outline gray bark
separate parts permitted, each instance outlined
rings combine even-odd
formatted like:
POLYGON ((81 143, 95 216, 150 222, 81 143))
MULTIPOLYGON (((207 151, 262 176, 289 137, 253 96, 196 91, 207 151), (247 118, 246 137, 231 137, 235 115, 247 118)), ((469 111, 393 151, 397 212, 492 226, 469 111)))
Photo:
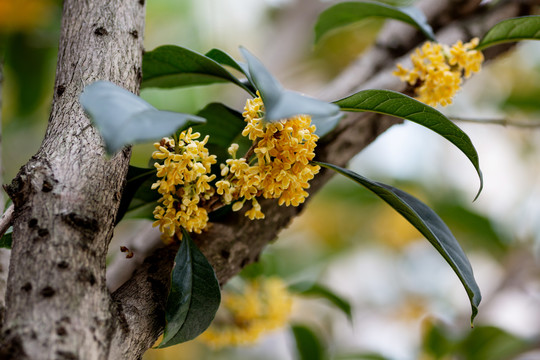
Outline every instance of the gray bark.
MULTIPOLYGON (((0 323, 2 325, 5 308, 5 293, 7 285, 7 278, 9 263, 10 251, 6 249, 0 249, 0 323)), ((3 172, 2 151, 2 125, 2 103, 3 98, 2 94, 4 77, 3 72, 3 60, 0 56, 0 183, 4 182, 3 181, 3 172)), ((4 194, 4 190, 0 188, 0 207, 3 211, 5 201, 4 194)))
POLYGON ((38 152, 21 170, 7 190, 15 205, 13 229, 14 242, 9 273, 0 359, 106 359, 110 350, 110 335, 117 324, 117 311, 105 285, 105 260, 129 160, 129 150, 122 152, 110 160, 106 159, 99 134, 90 124, 77 99, 85 86, 99 79, 112 81, 133 92, 138 92, 141 77, 142 37, 144 26, 144 1, 130 0, 97 0, 89 1, 65 0, 53 103, 46 135, 38 152))
MULTIPOLYGON (((133 277, 111 295, 105 285, 105 260, 128 163, 129 152, 125 151, 110 160, 104 158, 100 138, 80 109, 78 97, 84 86, 98 79, 109 80, 137 93, 140 80, 144 10, 144 0, 83 1, 65 0, 55 91, 49 126, 40 150, 22 169, 9 188, 9 194, 15 205, 14 238, 6 300, 7 309, 0 342, 0 359, 138 359, 154 342, 163 330, 165 302, 175 250, 174 246, 160 249, 145 260, 133 277)), ((275 202, 267 201, 263 204, 266 220, 252 221, 235 213, 195 239, 214 267, 221 283, 225 282, 247 264, 256 260, 264 247, 301 211, 303 207, 278 207, 275 202)), ((380 42, 350 74, 360 70, 355 81, 340 87, 346 81, 338 80, 334 98, 362 86, 402 89, 402 85, 388 77, 395 59, 404 55, 422 40, 413 30, 392 26, 382 34, 380 42)), ((342 165, 397 121, 372 114, 362 114, 347 118, 331 135, 319 144, 317 154, 319 160, 342 165)), ((451 24, 458 24, 461 30, 472 31, 479 23, 477 1, 427 1, 430 19, 437 30, 446 28, 451 24)), ((527 14, 530 9, 525 1, 497 8, 491 11, 505 17, 527 14)), ((311 193, 316 192, 331 176, 324 170, 312 183, 311 193)))

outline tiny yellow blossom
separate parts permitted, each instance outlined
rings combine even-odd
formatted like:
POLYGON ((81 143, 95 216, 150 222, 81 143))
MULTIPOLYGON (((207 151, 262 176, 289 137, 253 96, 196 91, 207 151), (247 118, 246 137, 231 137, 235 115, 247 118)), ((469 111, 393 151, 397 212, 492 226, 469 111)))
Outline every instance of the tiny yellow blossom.
POLYGON ((475 38, 468 43, 464 44, 459 41, 451 47, 431 42, 425 42, 420 49, 416 49, 411 58, 413 69, 409 70, 398 64, 397 69, 392 73, 403 81, 415 86, 418 100, 432 106, 439 104, 445 106, 452 103, 452 99, 460 88, 462 83, 462 78, 468 78, 475 72, 480 71, 484 58, 482 52, 473 49, 479 44, 479 39, 475 38))
POLYGON ((0 31, 22 31, 31 30, 39 26, 47 24, 51 19, 55 11, 55 3, 50 0, 0 0, 0 31))
POLYGON ((174 236, 181 237, 181 226, 189 232, 200 233, 206 226, 208 222, 208 215, 207 210, 199 206, 202 200, 209 200, 214 194, 214 190, 210 183, 215 179, 215 175, 210 175, 211 165, 216 163, 216 155, 210 155, 205 146, 208 140, 208 136, 201 141, 195 140, 200 137, 200 133, 194 133, 190 128, 179 135, 177 147, 173 139, 164 138, 158 143, 154 144, 156 151, 152 154, 152 158, 163 161, 154 163, 159 180, 152 185, 152 189, 156 189, 162 196, 154 211, 155 221, 152 226, 158 226, 164 241, 171 242, 174 236))
MULTIPOLYGON (((243 115, 247 123, 242 133, 254 142, 253 149, 253 158, 248 159, 240 158, 235 158, 238 145, 234 144, 229 148, 229 152, 234 158, 226 160, 226 164, 221 164, 222 176, 228 175, 228 181, 230 185, 220 184, 219 191, 228 196, 223 201, 228 204, 237 199, 251 200, 252 207, 244 214, 251 219, 264 219, 260 204, 254 199, 259 196, 270 199, 278 199, 279 205, 296 206, 303 202, 308 195, 305 189, 309 188, 308 182, 319 172, 320 166, 309 163, 315 156, 314 151, 318 137, 315 133, 315 126, 311 124, 311 118, 306 115, 301 115, 275 122, 267 123, 263 122, 264 110, 264 105, 260 96, 254 99, 247 100, 243 115)), ((233 204, 233 210, 238 211, 243 207, 245 201, 239 201, 233 204)))
POLYGON ((243 293, 235 293, 224 291, 222 304, 213 323, 198 339, 207 345, 217 348, 228 346, 248 345, 254 343, 265 333, 282 327, 287 323, 292 307, 292 298, 281 278, 270 278, 263 280, 257 280, 246 284, 243 293))

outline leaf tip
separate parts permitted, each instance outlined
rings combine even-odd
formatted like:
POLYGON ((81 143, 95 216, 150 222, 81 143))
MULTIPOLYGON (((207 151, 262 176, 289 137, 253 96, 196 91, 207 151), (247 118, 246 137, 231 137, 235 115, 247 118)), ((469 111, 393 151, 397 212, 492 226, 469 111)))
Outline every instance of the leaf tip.
POLYGON ((483 175, 481 171, 478 168, 478 173, 480 182, 479 189, 473 200, 474 203, 479 197, 483 189, 484 185, 483 175))

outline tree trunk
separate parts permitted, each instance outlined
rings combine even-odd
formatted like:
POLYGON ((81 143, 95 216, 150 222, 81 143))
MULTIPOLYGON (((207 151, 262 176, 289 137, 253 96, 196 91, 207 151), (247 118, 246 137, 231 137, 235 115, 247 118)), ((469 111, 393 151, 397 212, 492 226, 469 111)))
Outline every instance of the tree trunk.
MULTIPOLYGON (((162 248, 147 259, 132 278, 111 295, 105 285, 105 260, 129 160, 129 151, 125 150, 111 159, 105 159, 100 137, 80 108, 78 98, 84 86, 98 79, 112 81, 136 93, 141 79, 142 36, 144 25, 144 0, 65 0, 53 107, 46 135, 40 150, 21 170, 7 190, 15 205, 14 236, 0 346, 0 359, 138 359, 152 345, 163 329, 165 303, 175 248, 162 248)), ((214 267, 221 283, 225 282, 247 264, 256 260, 261 250, 302 208, 279 208, 275 202, 264 201, 265 221, 249 221, 235 213, 195 239, 214 267)), ((334 99, 362 86, 400 89, 401 84, 388 76, 396 60, 422 41, 413 28, 402 25, 392 25, 382 36, 377 46, 332 86, 334 99)), ((424 0, 430 21, 439 30, 454 28, 461 37, 481 33, 497 19, 530 13, 527 1, 499 6, 487 12, 478 7, 478 1, 441 0, 436 2, 424 0)), ((342 165, 396 121, 372 114, 363 114, 347 118, 318 148, 318 159, 342 165)), ((314 180, 311 191, 316 192, 331 176, 324 171, 314 180)))
POLYGON ((116 323, 114 307, 105 285, 105 260, 130 156, 128 149, 111 159, 106 159, 99 134, 90 124, 79 103, 79 95, 85 86, 97 80, 109 80, 137 94, 141 78, 142 42, 145 8, 144 1, 132 0, 65 0, 52 111, 44 140, 38 152, 21 170, 7 190, 15 205, 15 218, 13 226, 13 245, 6 297, 6 306, 0 359, 106 359, 110 350, 111 334, 116 323))

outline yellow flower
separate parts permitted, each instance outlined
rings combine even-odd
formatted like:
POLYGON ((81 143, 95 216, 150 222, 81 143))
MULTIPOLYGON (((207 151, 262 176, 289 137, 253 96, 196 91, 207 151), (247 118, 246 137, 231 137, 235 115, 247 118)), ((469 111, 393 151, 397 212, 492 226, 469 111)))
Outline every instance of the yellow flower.
POLYGON ((287 322, 292 308, 292 298, 283 281, 278 278, 269 278, 264 280, 256 280, 246 284, 242 293, 223 292, 223 300, 215 320, 212 324, 198 339, 210 346, 218 348, 228 346, 247 345, 255 342, 265 333, 284 326, 287 322))
POLYGON ((472 73, 480 71, 484 58, 482 52, 473 49, 478 45, 478 39, 474 38, 468 43, 464 44, 460 41, 450 47, 436 43, 428 42, 424 43, 420 49, 416 49, 411 58, 413 69, 409 70, 399 64, 393 74, 402 80, 416 87, 416 92, 418 100, 432 106, 439 104, 445 106, 452 103, 452 99, 459 90, 462 83, 462 78, 469 78, 472 73))
MULTIPOLYGON (((247 123, 242 133, 254 142, 252 159, 235 158, 238 147, 235 143, 228 151, 234 157, 221 166, 223 176, 228 176, 229 187, 225 189, 225 184, 220 184, 220 191, 228 195, 223 201, 228 204, 241 198, 252 201, 252 208, 244 214, 252 219, 260 219, 264 218, 261 208, 255 197, 260 196, 277 199, 279 204, 298 206, 309 194, 304 190, 310 187, 308 183, 320 170, 319 166, 309 164, 315 155, 314 151, 318 137, 315 133, 315 126, 311 125, 311 118, 306 115, 301 115, 275 122, 265 123, 263 119, 264 115, 264 105, 260 96, 254 99, 247 100, 243 115, 247 123)), ((239 210, 243 207, 244 201, 238 201, 233 206, 233 210, 239 210)))
POLYGON ((30 30, 34 28, 47 23, 51 18, 55 10, 55 4, 49 0, 0 0, 0 30, 16 31, 23 30, 30 30))
POLYGON ((209 200, 214 193, 214 189, 209 183, 215 179, 215 175, 208 175, 211 170, 211 165, 216 163, 216 155, 210 155, 205 146, 208 140, 208 136, 201 141, 195 140, 200 137, 200 133, 194 133, 190 128, 179 135, 177 147, 173 139, 164 138, 158 143, 153 144, 156 149, 151 158, 162 160, 162 164, 157 161, 154 165, 157 171, 157 175, 160 179, 152 185, 152 189, 156 189, 162 196, 154 211, 155 221, 152 226, 158 226, 164 241, 171 242, 175 235, 181 238, 181 226, 189 232, 200 233, 206 226, 208 222, 208 214, 205 208, 199 206, 202 200, 209 200))

